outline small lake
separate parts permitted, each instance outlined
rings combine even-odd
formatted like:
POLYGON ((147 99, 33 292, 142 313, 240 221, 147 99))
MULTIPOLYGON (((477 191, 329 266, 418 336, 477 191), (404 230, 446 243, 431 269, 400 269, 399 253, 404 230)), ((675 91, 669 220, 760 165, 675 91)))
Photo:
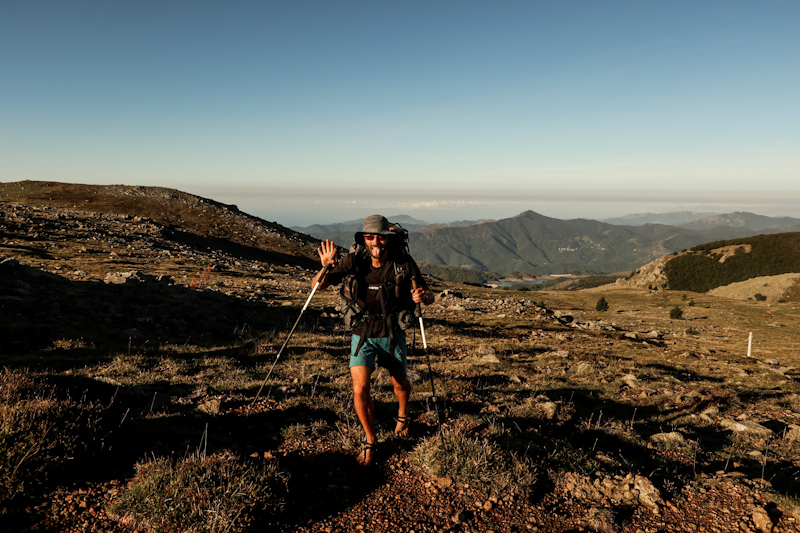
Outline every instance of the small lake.
POLYGON ((545 278, 543 279, 530 280, 522 281, 504 281, 496 284, 499 287, 505 287, 521 285, 535 285, 540 284, 546 281, 550 281, 550 279, 545 278))

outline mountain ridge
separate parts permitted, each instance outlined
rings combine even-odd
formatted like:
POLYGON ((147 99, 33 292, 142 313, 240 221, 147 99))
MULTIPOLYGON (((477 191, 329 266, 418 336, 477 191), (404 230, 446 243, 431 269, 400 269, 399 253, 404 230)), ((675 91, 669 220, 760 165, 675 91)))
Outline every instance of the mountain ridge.
MULTIPOLYGON (((697 228, 655 223, 647 223, 636 225, 620 225, 589 219, 562 220, 527 210, 511 217, 461 226, 449 225, 430 225, 410 230, 410 251, 417 261, 445 266, 503 273, 552 274, 587 270, 607 273, 632 270, 655 259, 705 242, 757 235, 761 232, 780 232, 786 230, 779 225, 794 219, 760 217, 758 230, 743 226, 713 225, 709 223, 697 228), (771 219, 774 227, 768 227, 771 219)), ((360 221, 353 221, 348 231, 335 234, 313 234, 319 238, 334 238, 335 243, 352 241, 352 233, 360 229, 360 221)), ((688 218, 690 212, 682 212, 688 218)))

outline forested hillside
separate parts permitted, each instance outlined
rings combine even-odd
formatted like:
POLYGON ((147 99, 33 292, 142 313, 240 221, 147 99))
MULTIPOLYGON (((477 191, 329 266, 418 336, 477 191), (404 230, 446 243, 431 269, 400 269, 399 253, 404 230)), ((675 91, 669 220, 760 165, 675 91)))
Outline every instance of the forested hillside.
POLYGON ((711 242, 693 247, 689 253, 678 255, 667 262, 664 268, 670 289, 700 292, 706 292, 714 288, 757 277, 800 272, 800 233, 780 233, 732 240, 711 242))

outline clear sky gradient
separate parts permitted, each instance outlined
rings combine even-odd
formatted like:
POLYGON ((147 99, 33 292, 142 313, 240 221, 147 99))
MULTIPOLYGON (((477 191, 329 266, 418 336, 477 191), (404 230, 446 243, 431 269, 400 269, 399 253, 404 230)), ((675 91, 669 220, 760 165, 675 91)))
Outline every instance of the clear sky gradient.
POLYGON ((461 1, 409 2, 288 1, 284 2, 65 1, 0 1, 0 181, 38 180, 173 187, 237 205, 245 211, 288 225, 336 222, 373 214, 407 214, 432 222, 512 216, 527 209, 558 218, 603 218, 633 213, 684 210, 727 212, 735 210, 800 217, 800 5, 797 1, 607 2, 483 2, 461 1))

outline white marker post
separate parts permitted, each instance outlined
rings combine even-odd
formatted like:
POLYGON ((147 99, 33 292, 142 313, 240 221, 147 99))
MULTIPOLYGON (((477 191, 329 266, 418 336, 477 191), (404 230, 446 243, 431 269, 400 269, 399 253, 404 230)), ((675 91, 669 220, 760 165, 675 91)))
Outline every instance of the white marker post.
POLYGON ((751 357, 752 350, 752 346, 753 334, 752 332, 749 333, 748 344, 747 353, 747 357, 751 357))

